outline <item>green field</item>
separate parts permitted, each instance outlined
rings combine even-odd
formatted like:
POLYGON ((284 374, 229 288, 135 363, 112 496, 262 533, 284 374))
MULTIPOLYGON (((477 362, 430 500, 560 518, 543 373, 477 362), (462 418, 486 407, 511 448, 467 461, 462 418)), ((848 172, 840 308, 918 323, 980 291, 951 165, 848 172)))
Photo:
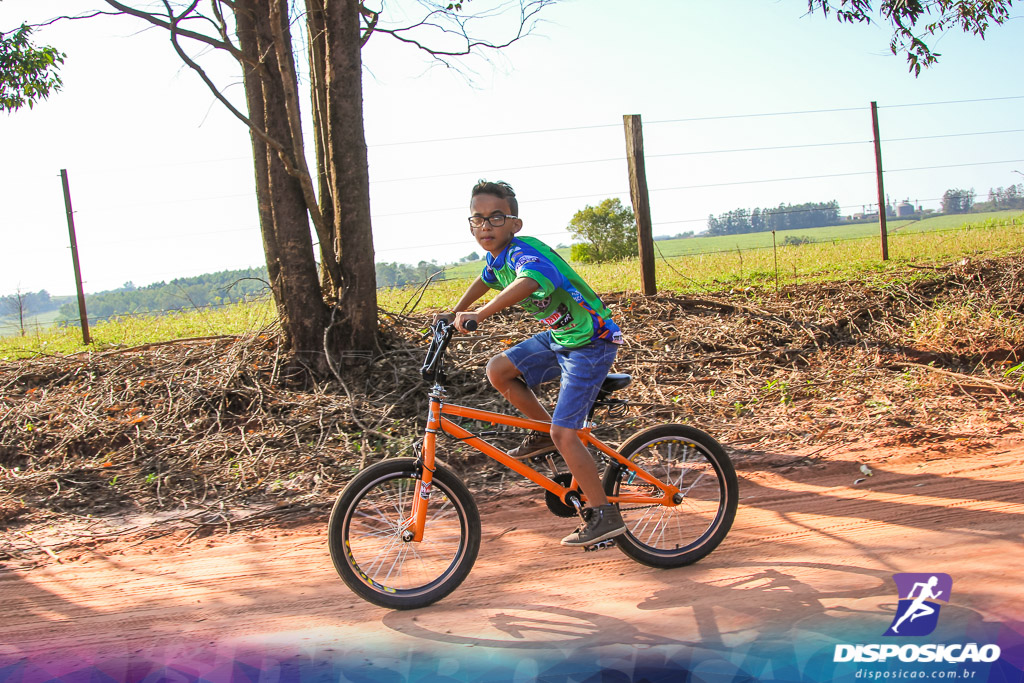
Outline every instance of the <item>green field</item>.
MULTIPOLYGON (((889 261, 882 262, 878 224, 861 224, 776 232, 777 249, 773 249, 771 232, 657 241, 655 245, 657 289, 691 293, 714 291, 737 286, 782 286, 823 280, 862 279, 873 273, 913 263, 935 263, 967 257, 999 256, 1024 251, 1024 213, 1017 211, 934 217, 923 221, 888 221, 889 261), (798 246, 782 246, 787 236, 810 240, 798 246)), ((573 264, 575 269, 599 292, 638 290, 640 279, 639 261, 635 260, 594 265, 573 264)), ((453 305, 470 280, 481 272, 482 261, 460 265, 445 272, 447 279, 432 284, 420 303, 420 307, 443 308, 453 305)), ((380 290, 379 300, 384 310, 401 311, 409 305, 413 289, 380 290)), ((569 250, 557 250, 565 257, 569 250)))
MULTIPOLYGON (((817 242, 827 242, 863 239, 880 236, 879 223, 861 223, 857 224, 844 224, 815 228, 779 231, 773 236, 771 232, 748 233, 734 235, 697 237, 682 239, 659 240, 655 242, 655 257, 668 259, 685 255, 710 254, 757 249, 769 249, 773 247, 773 238, 780 247, 787 238, 817 242)), ((1009 219, 1024 216, 1020 211, 1000 211, 985 213, 954 215, 942 215, 919 221, 891 219, 887 221, 887 230, 891 236, 903 232, 924 232, 953 229, 966 225, 982 223, 992 219, 1009 219)), ((445 272, 447 279, 472 278, 479 274, 483 261, 460 264, 447 268, 445 272)), ((568 260, 570 248, 555 250, 568 260)))
MULTIPOLYGON (((890 222, 889 260, 882 262, 876 224, 791 231, 776 234, 804 236, 813 241, 801 245, 772 247, 770 233, 658 241, 656 279, 659 291, 699 294, 738 288, 773 288, 821 281, 870 280, 879 277, 920 277, 921 270, 910 272, 907 265, 947 264, 963 258, 988 258, 1024 254, 1024 213, 1019 211, 959 216, 942 216, 919 222, 890 222)), ((257 332, 275 326, 275 313, 272 303, 261 302, 159 316, 124 317, 99 324, 92 328, 93 344, 85 348, 78 328, 32 328, 25 337, 0 337, 0 361, 42 354, 67 353, 125 347, 180 338, 257 332)), ((393 313, 451 308, 471 278, 479 273, 481 263, 464 264, 449 272, 449 279, 431 284, 421 298, 415 287, 379 290, 378 299, 382 311, 393 313)), ((638 291, 640 276, 638 260, 575 267, 597 292, 638 291)))
POLYGON ((33 335, 50 328, 59 316, 59 311, 55 310, 28 316, 22 321, 16 316, 0 317, 0 337, 22 336, 22 325, 26 335, 33 335))

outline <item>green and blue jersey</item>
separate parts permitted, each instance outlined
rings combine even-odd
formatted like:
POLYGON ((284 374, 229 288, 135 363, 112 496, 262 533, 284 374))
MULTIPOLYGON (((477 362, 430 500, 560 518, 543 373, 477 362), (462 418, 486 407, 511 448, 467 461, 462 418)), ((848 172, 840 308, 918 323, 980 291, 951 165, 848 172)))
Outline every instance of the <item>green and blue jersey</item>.
POLYGON ((488 253, 481 277, 484 283, 493 289, 502 290, 518 278, 527 277, 538 283, 539 288, 521 302, 522 306, 537 319, 549 327, 554 341, 569 349, 586 345, 597 339, 605 339, 614 343, 622 343, 621 331, 611 319, 609 311, 589 285, 551 248, 538 239, 530 237, 515 237, 496 258, 488 253))

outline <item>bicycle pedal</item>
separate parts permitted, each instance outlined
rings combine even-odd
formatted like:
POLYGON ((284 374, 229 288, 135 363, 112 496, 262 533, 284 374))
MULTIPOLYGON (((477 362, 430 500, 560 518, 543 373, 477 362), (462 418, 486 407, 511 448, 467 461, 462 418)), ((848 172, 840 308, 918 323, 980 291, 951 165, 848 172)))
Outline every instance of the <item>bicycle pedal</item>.
POLYGON ((601 550, 615 546, 615 539, 609 539, 592 545, 584 546, 584 552, 589 552, 601 550))

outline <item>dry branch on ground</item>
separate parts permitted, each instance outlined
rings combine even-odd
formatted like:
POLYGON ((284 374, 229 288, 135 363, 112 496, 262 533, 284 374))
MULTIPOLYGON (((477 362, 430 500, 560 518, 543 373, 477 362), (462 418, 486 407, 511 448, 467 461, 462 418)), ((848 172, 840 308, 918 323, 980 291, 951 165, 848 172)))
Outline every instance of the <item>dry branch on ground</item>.
MULTIPOLYGON (((425 385, 419 376, 428 315, 382 315, 377 353, 362 375, 343 384, 335 379, 299 386, 282 381, 279 339, 271 334, 206 339, 71 356, 46 356, 0 365, 0 525, 57 516, 100 515, 120 510, 185 511, 175 519, 196 529, 264 522, 274 512, 323 507, 356 470, 377 459, 410 454, 422 431, 425 385)), ((636 406, 626 415, 604 422, 601 434, 613 443, 639 427, 666 421, 687 422, 710 432, 733 450, 797 449, 868 440, 896 443, 953 439, 985 440, 1020 433, 1024 334, 1024 257, 963 263, 917 275, 871 283, 827 283, 771 290, 727 291, 692 299, 667 293, 651 297, 629 292, 605 296, 628 336, 614 370, 633 374, 634 383, 621 393, 636 406)), ((485 382, 483 368, 489 358, 537 329, 523 314, 512 312, 491 318, 480 333, 456 339, 452 347, 449 395, 454 402, 503 411, 509 407, 485 382)), ((462 445, 445 440, 438 455, 479 489, 503 485, 501 469, 462 445)), ((0 561, 29 552, 31 544, 6 537, 0 549, 0 561)))

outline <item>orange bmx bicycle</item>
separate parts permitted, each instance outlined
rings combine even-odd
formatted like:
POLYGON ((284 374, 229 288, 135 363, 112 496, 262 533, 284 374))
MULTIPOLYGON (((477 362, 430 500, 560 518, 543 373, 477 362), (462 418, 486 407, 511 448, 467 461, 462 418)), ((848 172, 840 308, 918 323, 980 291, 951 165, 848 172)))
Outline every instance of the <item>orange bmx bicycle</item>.
MULTIPOLYGON (((501 425, 547 433, 551 423, 446 403, 444 356, 456 328, 442 319, 431 328, 432 339, 421 372, 431 383, 426 431, 417 458, 388 459, 369 466, 356 475, 341 492, 331 512, 328 530, 330 554, 338 574, 357 595, 384 608, 409 609, 426 606, 450 594, 467 576, 477 557, 481 538, 480 515, 473 496, 458 476, 436 462, 437 434, 445 434, 471 446, 545 489, 547 508, 557 516, 572 517, 581 511, 586 500, 569 472, 560 472, 556 452, 517 460, 483 439, 494 431, 470 431, 449 418, 463 418, 484 425, 501 425), (532 465, 548 464, 550 477, 532 465)), ((594 411, 600 407, 621 415, 627 402, 610 396, 630 383, 630 375, 612 374, 606 379, 579 437, 606 464, 602 483, 610 502, 618 506, 628 532, 585 550, 614 546, 633 559, 651 567, 668 568, 692 564, 712 552, 728 534, 737 509, 737 479, 734 467, 720 445, 706 433, 687 425, 667 424, 641 430, 614 449, 592 435, 594 411)))

